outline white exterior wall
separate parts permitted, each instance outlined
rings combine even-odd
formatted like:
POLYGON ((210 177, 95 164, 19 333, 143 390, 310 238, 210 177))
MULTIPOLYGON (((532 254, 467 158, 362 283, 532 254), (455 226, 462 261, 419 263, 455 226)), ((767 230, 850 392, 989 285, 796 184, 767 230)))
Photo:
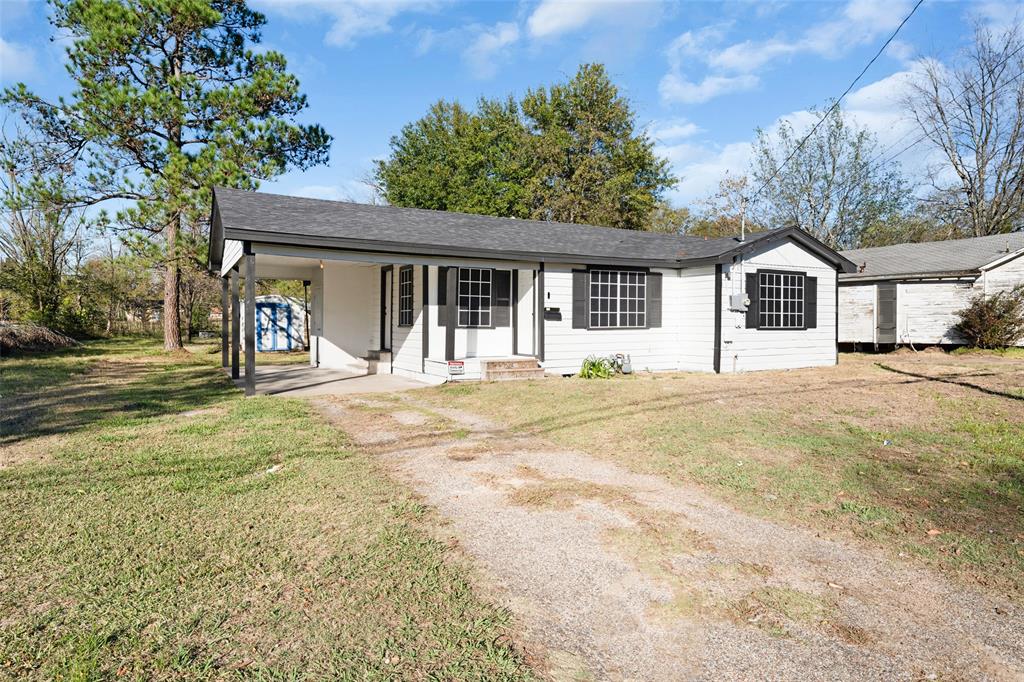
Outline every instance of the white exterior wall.
MULTIPOLYGON (((365 367, 364 357, 368 349, 373 348, 372 333, 378 326, 376 315, 371 315, 372 308, 368 307, 367 302, 378 288, 379 277, 377 268, 327 261, 322 272, 322 294, 320 300, 315 302, 313 313, 323 315, 319 325, 314 319, 313 330, 320 329, 322 333, 317 340, 318 347, 311 348, 312 361, 319 357, 320 366, 330 368, 352 368, 365 367)), ((314 299, 317 291, 320 282, 314 282, 314 299)))
POLYGON ((975 289, 969 281, 938 281, 934 282, 907 282, 897 284, 897 342, 901 344, 960 344, 965 341, 953 328, 958 320, 956 312, 965 308, 971 297, 980 292, 980 287, 975 289))
MULTIPOLYGON (((663 291, 663 314, 668 307, 679 308, 679 324, 677 349, 679 370, 714 371, 715 283, 715 266, 709 265, 700 267, 683 270, 678 278, 678 285, 674 294, 670 296, 663 291)), ((669 278, 662 278, 666 283, 669 278)))
POLYGON ((840 307, 839 330, 839 339, 841 343, 875 343, 877 291, 875 283, 839 286, 839 303, 840 307))
POLYGON ((985 294, 991 294, 1002 291, 1008 291, 1019 285, 1024 284, 1024 253, 1002 264, 984 272, 981 281, 985 294))
POLYGON ((391 302, 392 336, 392 362, 393 372, 397 374, 421 374, 423 367, 422 352, 423 309, 422 302, 422 266, 413 266, 413 326, 400 326, 399 321, 399 295, 400 265, 395 265, 391 273, 393 280, 391 302))
POLYGON ((544 324, 545 348, 545 359, 542 366, 551 373, 576 374, 584 361, 590 355, 605 356, 620 353, 631 355, 633 370, 673 370, 679 367, 679 350, 682 308, 672 303, 683 298, 682 278, 677 270, 654 270, 662 273, 662 327, 647 329, 572 329, 572 269, 585 269, 586 265, 548 264, 545 271, 545 308, 560 308, 562 320, 546 320, 544 324))
POLYGON ((723 268, 722 283, 722 334, 721 369, 722 373, 754 370, 783 369, 837 364, 835 315, 836 271, 831 265, 791 241, 746 255, 742 261, 723 268), (817 278, 817 328, 802 330, 769 330, 747 329, 745 325, 745 312, 730 310, 730 294, 742 292, 745 285, 745 274, 759 269, 790 270, 803 272, 817 278))
POLYGON ((535 338, 535 315, 536 299, 533 286, 534 270, 518 270, 513 272, 513 277, 518 277, 518 328, 517 351, 519 355, 530 355, 534 354, 535 338))

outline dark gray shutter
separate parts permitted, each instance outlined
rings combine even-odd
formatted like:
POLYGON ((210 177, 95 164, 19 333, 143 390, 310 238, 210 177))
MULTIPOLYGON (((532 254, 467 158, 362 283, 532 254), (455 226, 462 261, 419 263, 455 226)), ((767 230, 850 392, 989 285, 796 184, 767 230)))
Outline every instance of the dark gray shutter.
POLYGON ((806 328, 816 328, 817 324, 817 277, 805 277, 804 303, 805 301, 804 318, 806 328))
POLYGON ((437 294, 437 327, 445 327, 447 323, 447 288, 446 283, 449 268, 445 266, 438 267, 437 294))
POLYGON ((754 273, 747 273, 745 279, 745 292, 750 301, 746 313, 746 322, 745 327, 749 329, 758 327, 759 315, 759 297, 758 276, 756 272, 754 273))
POLYGON ((647 273, 646 282, 646 295, 647 327, 652 328, 660 328, 662 323, 662 273, 647 273))
POLYGON ((493 270, 492 308, 491 313, 493 327, 507 327, 511 325, 511 271, 505 270, 493 270))
POLYGON ((572 273, 572 328, 577 329, 587 329, 589 325, 588 321, 589 295, 589 273, 584 270, 574 270, 572 273))

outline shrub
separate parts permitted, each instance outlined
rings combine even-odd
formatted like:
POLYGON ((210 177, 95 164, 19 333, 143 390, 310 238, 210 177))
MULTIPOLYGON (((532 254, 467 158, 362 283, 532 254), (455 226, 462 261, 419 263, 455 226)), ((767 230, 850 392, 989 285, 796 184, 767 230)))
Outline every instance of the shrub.
POLYGON ((955 327, 971 346, 988 349, 1004 348, 1012 346, 1024 338, 1024 283, 1009 291, 1002 291, 989 296, 979 295, 971 299, 968 307, 956 313, 960 320, 955 327))
POLYGON ((587 379, 600 378, 610 378, 614 375, 616 368, 613 359, 593 356, 590 356, 584 360, 579 373, 579 377, 587 379))

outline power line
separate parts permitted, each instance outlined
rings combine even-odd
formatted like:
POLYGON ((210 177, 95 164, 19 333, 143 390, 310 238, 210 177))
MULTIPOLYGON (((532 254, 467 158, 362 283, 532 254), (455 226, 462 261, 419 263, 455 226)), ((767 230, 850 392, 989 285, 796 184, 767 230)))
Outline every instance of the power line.
POLYGON ((751 198, 756 197, 776 178, 781 171, 794 157, 802 148, 819 127, 839 106, 842 101, 852 90, 869 69, 896 37, 902 28, 923 4, 924 0, 918 0, 912 9, 856 77, 826 112, 815 124, 783 162, 776 168, 772 174, 753 194, 751 198))

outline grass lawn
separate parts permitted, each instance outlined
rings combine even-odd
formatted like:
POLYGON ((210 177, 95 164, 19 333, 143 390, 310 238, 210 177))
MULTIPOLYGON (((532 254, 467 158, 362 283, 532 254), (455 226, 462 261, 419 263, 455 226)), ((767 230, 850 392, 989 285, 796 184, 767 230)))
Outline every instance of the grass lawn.
POLYGON ((436 537, 437 520, 415 498, 389 479, 302 401, 274 398, 243 399, 215 367, 219 354, 163 354, 152 340, 94 342, 72 352, 0 361, 0 588, 0 677, 169 679, 173 678, 524 679, 531 673, 509 640, 507 613, 484 602, 470 587, 468 566, 436 537))
POLYGON ((529 433, 621 463, 634 470, 698 484, 744 510, 787 523, 798 523, 838 538, 850 538, 916 558, 929 565, 1020 600, 1024 599, 1024 360, 1020 355, 928 353, 878 356, 844 355, 839 367, 736 375, 670 374, 621 377, 610 380, 550 379, 545 381, 447 385, 416 394, 440 404, 483 414, 514 431, 529 433))

